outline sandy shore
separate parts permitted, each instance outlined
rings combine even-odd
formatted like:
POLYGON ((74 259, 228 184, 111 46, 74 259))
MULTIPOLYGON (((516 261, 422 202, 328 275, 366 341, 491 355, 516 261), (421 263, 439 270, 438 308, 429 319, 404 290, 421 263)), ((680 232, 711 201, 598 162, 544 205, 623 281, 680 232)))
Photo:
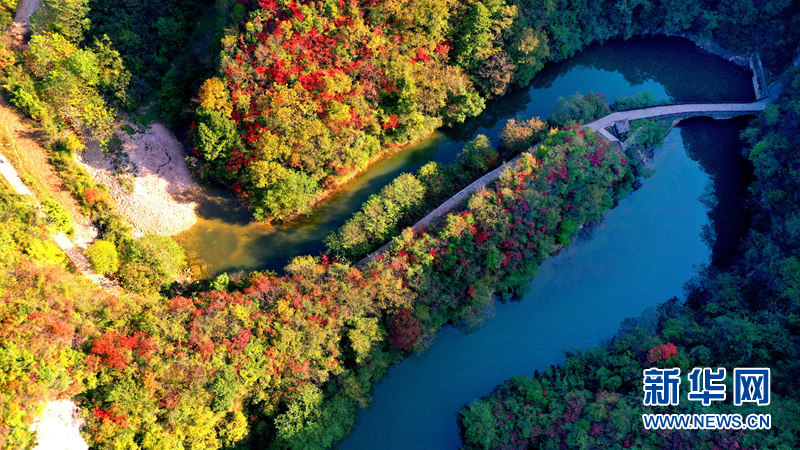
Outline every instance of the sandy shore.
POLYGON ((184 158, 183 148, 173 134, 162 123, 154 122, 145 130, 131 125, 136 131, 132 136, 120 131, 120 136, 123 142, 123 149, 129 156, 136 168, 136 173, 133 179, 133 189, 122 187, 117 176, 113 175, 110 162, 96 144, 87 145, 87 149, 79 154, 78 160, 91 174, 95 180, 108 186, 111 197, 117 202, 117 211, 128 219, 133 226, 135 236, 151 233, 166 235, 173 235, 183 232, 196 223, 197 217, 195 213, 196 203, 189 200, 198 187, 191 177, 184 158))

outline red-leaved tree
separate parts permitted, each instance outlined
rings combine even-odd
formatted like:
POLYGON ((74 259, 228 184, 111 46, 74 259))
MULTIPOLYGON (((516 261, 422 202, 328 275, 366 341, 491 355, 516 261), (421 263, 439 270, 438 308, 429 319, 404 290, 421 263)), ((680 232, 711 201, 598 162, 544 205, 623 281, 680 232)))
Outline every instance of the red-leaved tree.
POLYGON ((422 327, 417 318, 412 314, 411 310, 405 309, 396 314, 392 319, 389 331, 388 340, 391 345, 396 348, 403 351, 411 351, 422 334, 422 327))

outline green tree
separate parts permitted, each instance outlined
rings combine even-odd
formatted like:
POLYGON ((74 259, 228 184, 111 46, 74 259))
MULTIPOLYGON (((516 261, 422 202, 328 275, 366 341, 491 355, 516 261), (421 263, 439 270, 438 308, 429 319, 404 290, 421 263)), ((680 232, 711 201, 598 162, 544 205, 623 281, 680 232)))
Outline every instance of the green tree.
POLYGON ((350 347, 355 356, 355 360, 357 364, 362 364, 375 346, 383 340, 384 333, 377 318, 371 318, 366 317, 353 319, 351 323, 352 328, 348 328, 347 336, 350 343, 350 347))
POLYGON ((135 241, 134 245, 135 247, 136 259, 141 262, 151 265, 156 272, 166 280, 173 281, 179 277, 186 264, 184 250, 174 240, 168 237, 154 234, 148 234, 135 241))
MULTIPOLYGON (((306 213, 313 204, 314 196, 319 190, 318 184, 307 174, 301 171, 293 170, 288 170, 283 177, 265 189, 254 192, 254 196, 258 204, 253 206, 252 211, 257 220, 265 220, 269 218, 274 218, 280 220, 297 213, 306 213)), ((260 178, 262 174, 251 170, 250 174, 252 178, 260 178)))
POLYGON ((120 270, 120 279, 124 286, 137 292, 149 293, 162 288, 178 279, 186 265, 184 250, 173 240, 169 237, 152 234, 148 234, 132 242, 129 246, 125 261, 120 270))
POLYGON ((195 145, 202 157, 208 161, 214 161, 219 157, 228 153, 238 143, 238 135, 235 123, 222 112, 218 110, 213 110, 199 109, 196 114, 196 121, 197 125, 193 135, 195 145))
POLYGON ((97 57, 98 61, 98 86, 103 92, 112 97, 124 106, 130 106, 130 99, 128 93, 128 89, 131 79, 131 74, 125 67, 121 55, 114 47, 110 39, 107 35, 103 35, 100 39, 95 38, 91 49, 97 57))
POLYGON ((492 23, 491 12, 482 2, 478 1, 469 6, 457 31, 454 49, 455 57, 456 62, 462 67, 469 69, 473 68, 490 53, 494 36, 492 29, 492 23))
POLYGON ((497 447, 498 443, 496 435, 497 431, 497 423, 492 413, 491 407, 487 402, 477 401, 469 405, 460 412, 460 418, 464 428, 464 433, 465 441, 480 448, 489 449, 497 447))
POLYGON ((104 240, 97 240, 85 251, 91 263, 93 270, 103 275, 115 272, 118 270, 120 263, 119 256, 115 245, 111 242, 104 240))
POLYGON ((483 175, 488 172, 489 168, 495 164, 499 156, 497 151, 493 147, 487 136, 481 134, 465 145, 458 157, 461 159, 463 168, 469 172, 471 178, 483 175))
POLYGON ((29 68, 38 82, 37 90, 47 93, 48 101, 52 103, 62 120, 76 128, 87 127, 95 134, 102 143, 107 142, 112 133, 113 114, 98 88, 101 81, 100 72, 100 60, 93 51, 79 48, 59 34, 40 34, 33 37, 27 51, 29 68))
POLYGON ((583 124, 587 123, 611 113, 607 102, 603 96, 599 94, 590 94, 582 95, 577 92, 567 97, 559 97, 558 101, 559 105, 555 110, 549 120, 552 124, 561 126, 572 123, 583 124))
POLYGON ((59 230, 68 233, 74 232, 74 227, 69 214, 63 206, 53 199, 47 199, 42 202, 42 207, 52 224, 59 230))
POLYGON ((61 35, 74 44, 78 45, 83 41, 84 33, 90 28, 90 20, 86 17, 89 10, 89 0, 44 0, 38 11, 33 14, 32 21, 32 29, 35 34, 39 34, 52 33, 61 35))

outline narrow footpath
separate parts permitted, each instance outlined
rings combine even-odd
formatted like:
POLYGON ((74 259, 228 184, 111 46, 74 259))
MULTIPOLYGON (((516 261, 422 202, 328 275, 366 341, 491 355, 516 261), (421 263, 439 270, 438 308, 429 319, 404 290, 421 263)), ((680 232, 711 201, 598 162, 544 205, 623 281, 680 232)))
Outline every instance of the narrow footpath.
MULTIPOLYGON (((62 231, 49 235, 67 256, 81 274, 95 283, 105 291, 111 294, 122 294, 121 289, 113 282, 107 278, 94 272, 91 268, 91 264, 81 250, 75 246, 66 234, 62 231)), ((41 210, 41 205, 38 200, 27 186, 22 180, 17 171, 7 158, 0 152, 0 172, 17 193, 26 196, 30 196, 33 200, 37 207, 41 210)), ((13 139, 10 145, 14 145, 13 139)))

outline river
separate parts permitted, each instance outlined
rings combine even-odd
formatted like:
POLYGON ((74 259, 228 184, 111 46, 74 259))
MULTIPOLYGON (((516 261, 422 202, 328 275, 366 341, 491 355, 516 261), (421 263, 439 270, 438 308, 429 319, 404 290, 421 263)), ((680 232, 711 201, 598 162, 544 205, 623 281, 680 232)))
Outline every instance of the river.
POLYGON ((564 352, 580 347, 589 348, 613 336, 624 319, 638 315, 672 297, 682 295, 684 283, 719 254, 729 255, 747 223, 742 202, 750 172, 736 140, 741 121, 697 121, 672 131, 649 164, 656 173, 608 214, 599 226, 543 263, 522 300, 496 306, 494 317, 467 336, 452 327, 445 327, 427 352, 408 358, 393 368, 376 384, 371 405, 360 413, 354 433, 340 447, 346 449, 457 448, 460 443, 456 415, 462 406, 486 394, 503 381, 518 374, 529 374, 564 361, 564 352), (735 179, 713 169, 729 169, 735 179), (703 238, 716 235, 712 243, 703 238))
POLYGON ((557 105, 557 98, 575 93, 601 92, 609 99, 646 91, 653 93, 656 99, 678 102, 697 101, 748 101, 754 99, 749 71, 703 51, 687 40, 675 38, 657 37, 594 45, 562 63, 548 65, 535 79, 531 86, 513 91, 501 98, 490 101, 482 115, 450 129, 442 129, 423 142, 396 153, 376 163, 329 199, 310 215, 288 225, 266 227, 252 221, 252 217, 227 193, 221 190, 210 191, 200 203, 198 224, 176 238, 186 250, 197 278, 210 277, 225 271, 270 269, 280 271, 293 256, 317 254, 324 250, 322 239, 343 224, 371 194, 375 193, 401 173, 415 171, 428 161, 451 162, 466 142, 480 134, 486 134, 495 144, 506 121, 511 118, 526 119, 535 116, 548 117, 557 105))

